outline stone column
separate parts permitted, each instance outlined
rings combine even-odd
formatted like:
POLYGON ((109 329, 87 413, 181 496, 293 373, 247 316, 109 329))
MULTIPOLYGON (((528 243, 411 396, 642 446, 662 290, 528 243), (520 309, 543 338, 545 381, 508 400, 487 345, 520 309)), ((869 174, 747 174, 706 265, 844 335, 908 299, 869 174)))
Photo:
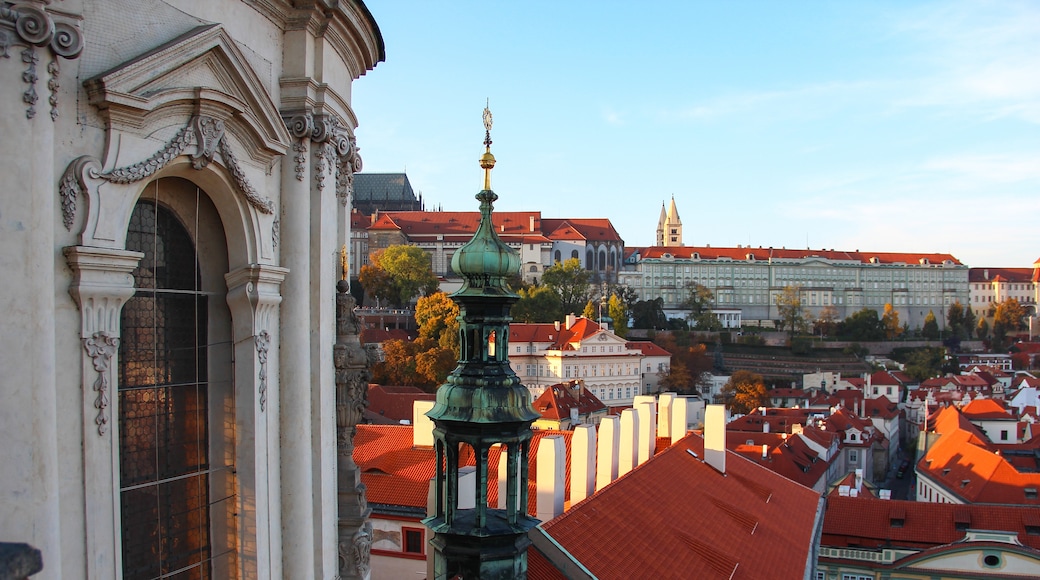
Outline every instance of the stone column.
POLYGON ((114 578, 121 568, 119 459, 117 429, 118 348, 120 337, 120 318, 123 305, 135 292, 132 274, 144 254, 130 251, 75 246, 63 249, 67 262, 74 275, 69 291, 79 308, 81 316, 80 335, 83 347, 80 358, 82 371, 82 416, 87 565, 86 576, 91 579, 114 578))
POLYGON ((290 270, 269 265, 251 264, 224 275, 228 288, 227 300, 232 316, 236 383, 235 412, 237 445, 235 459, 238 488, 253 490, 254 494, 239 494, 237 507, 240 542, 239 566, 241 578, 280 579, 282 565, 278 545, 281 517, 279 508, 280 484, 279 473, 267 469, 279 462, 279 389, 278 357, 274 355, 280 347, 278 306, 282 300, 279 288, 290 270))
POLYGON ((283 577, 290 580, 303 580, 315 577, 315 553, 313 518, 312 447, 311 370, 311 274, 310 259, 311 225, 310 161, 309 150, 312 125, 309 116, 297 116, 288 123, 290 131, 298 141, 293 145, 294 157, 284 157, 282 172, 280 239, 280 264, 291 265, 292 270, 283 283, 283 301, 281 305, 280 370, 282 387, 279 392, 280 422, 281 550, 283 577))
POLYGON ((353 311, 355 302, 345 281, 338 283, 336 302, 336 344, 334 350, 334 360, 336 372, 337 479, 338 493, 338 532, 339 578, 345 580, 366 579, 370 576, 369 557, 373 529, 368 519, 371 512, 365 497, 365 487, 360 478, 360 472, 352 457, 354 448, 353 437, 367 402, 367 388, 370 377, 368 353, 359 341, 360 325, 353 311))

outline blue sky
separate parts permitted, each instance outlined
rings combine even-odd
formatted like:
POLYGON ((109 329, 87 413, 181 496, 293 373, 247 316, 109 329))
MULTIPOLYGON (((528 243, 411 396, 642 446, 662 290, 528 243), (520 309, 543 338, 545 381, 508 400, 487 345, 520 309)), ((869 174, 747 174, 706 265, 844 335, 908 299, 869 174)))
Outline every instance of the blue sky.
POLYGON ((546 217, 608 217, 629 246, 652 245, 662 202, 675 196, 687 245, 772 247, 950 253, 970 266, 1030 267, 1040 250, 1040 2, 783 1, 471 1, 368 0, 386 43, 386 60, 355 83, 352 96, 365 172, 406 172, 430 209, 477 210, 483 132, 481 113, 488 98, 494 117, 496 211, 538 210, 546 217))

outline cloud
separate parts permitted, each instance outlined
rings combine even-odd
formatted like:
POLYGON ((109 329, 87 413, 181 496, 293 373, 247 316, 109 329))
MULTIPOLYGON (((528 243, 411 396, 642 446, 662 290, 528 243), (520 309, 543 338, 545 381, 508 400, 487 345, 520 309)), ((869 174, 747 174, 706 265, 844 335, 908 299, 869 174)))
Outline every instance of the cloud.
POLYGON ((601 114, 604 121, 609 125, 618 126, 624 125, 625 123, 620 112, 610 107, 604 106, 601 110, 601 114))

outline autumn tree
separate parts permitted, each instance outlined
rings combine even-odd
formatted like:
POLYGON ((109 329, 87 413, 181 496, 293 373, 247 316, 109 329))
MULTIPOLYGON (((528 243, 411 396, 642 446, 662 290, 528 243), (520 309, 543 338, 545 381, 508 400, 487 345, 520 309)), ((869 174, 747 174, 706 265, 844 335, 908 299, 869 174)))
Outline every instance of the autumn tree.
POLYGON ((775 296, 775 301, 778 313, 778 330, 782 331, 787 330, 790 336, 807 330, 809 316, 804 310, 801 297, 801 288, 797 286, 786 286, 781 293, 775 296))
POLYGON ((697 393, 705 374, 711 371, 713 363, 705 345, 698 343, 690 344, 687 337, 680 335, 683 340, 677 340, 676 333, 663 333, 656 335, 653 342, 671 354, 669 370, 660 374, 659 384, 662 389, 682 393, 697 393))
POLYGON ((985 317, 978 318, 978 322, 975 329, 976 337, 981 340, 986 340, 989 335, 990 330, 989 325, 985 317))
POLYGON ((538 322, 545 323, 562 320, 564 316, 562 304, 558 295, 551 289, 544 285, 537 285, 519 289, 518 293, 521 299, 513 305, 511 311, 512 318, 517 322, 534 323, 538 322))
POLYGON ((607 306, 608 313, 614 324, 613 331, 616 335, 622 338, 626 337, 628 333, 628 323, 629 317, 627 304, 616 294, 611 294, 607 306))
POLYGON ((1026 311, 1015 298, 1008 298, 996 305, 992 310, 993 323, 992 328, 993 339, 998 345, 1003 346, 1008 333, 1013 331, 1020 330, 1024 327, 1023 320, 1026 315, 1026 311))
POLYGON ((921 331, 923 337, 930 340, 936 340, 939 336, 939 330, 936 318, 933 311, 930 310, 926 316, 921 331))
POLYGON ((840 316, 837 308, 833 305, 827 305, 820 310, 817 320, 817 325, 819 329, 821 336, 829 336, 834 333, 840 316))
POLYGON ((894 308, 891 303, 885 303, 883 313, 881 319, 881 325, 887 340, 893 340, 899 336, 903 331, 903 327, 900 325, 899 314, 894 308))
POLYGON ((598 305, 591 300, 586 302, 586 303, 582 312, 582 316, 588 319, 593 320, 598 320, 597 311, 598 305))
POLYGON ((372 264, 363 266, 359 275, 359 280, 368 293, 379 300, 386 300, 391 304, 400 307, 406 306, 415 296, 432 294, 437 290, 438 282, 432 271, 430 255, 418 247, 407 245, 392 245, 371 255, 372 264))
POLYGON ((768 404, 768 394, 763 377, 759 374, 744 370, 739 370, 734 372, 722 390, 727 406, 733 413, 742 414, 748 414, 760 407, 768 404))
POLYGON ((457 360, 460 351, 458 331, 459 327, 458 317, 460 312, 457 304, 444 292, 436 292, 431 295, 420 297, 416 305, 415 315, 419 337, 435 340, 440 348, 450 350, 457 360))
POLYGON ((686 296, 679 306, 683 309, 689 311, 686 318, 692 328, 705 331, 716 331, 722 329, 722 325, 717 316, 712 310, 714 303, 714 295, 710 289, 705 286, 695 282, 687 282, 686 287, 686 296))
POLYGON ((590 273, 582 267, 580 261, 576 258, 572 258, 561 263, 557 263, 544 271, 542 278, 542 283, 553 291, 560 299, 564 314, 579 312, 584 306, 590 295, 590 273))

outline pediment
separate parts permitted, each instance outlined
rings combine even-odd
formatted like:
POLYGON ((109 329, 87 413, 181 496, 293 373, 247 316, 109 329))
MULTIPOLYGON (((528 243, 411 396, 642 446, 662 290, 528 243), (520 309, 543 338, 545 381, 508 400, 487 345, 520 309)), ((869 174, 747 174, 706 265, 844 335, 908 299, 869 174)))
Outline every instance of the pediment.
POLYGON ((222 120, 255 160, 266 160, 286 152, 291 139, 279 112, 262 81, 232 38, 219 24, 198 27, 155 49, 86 81, 85 85, 90 102, 101 110, 111 130, 142 134, 168 124, 170 116, 186 118, 201 114, 222 120))

